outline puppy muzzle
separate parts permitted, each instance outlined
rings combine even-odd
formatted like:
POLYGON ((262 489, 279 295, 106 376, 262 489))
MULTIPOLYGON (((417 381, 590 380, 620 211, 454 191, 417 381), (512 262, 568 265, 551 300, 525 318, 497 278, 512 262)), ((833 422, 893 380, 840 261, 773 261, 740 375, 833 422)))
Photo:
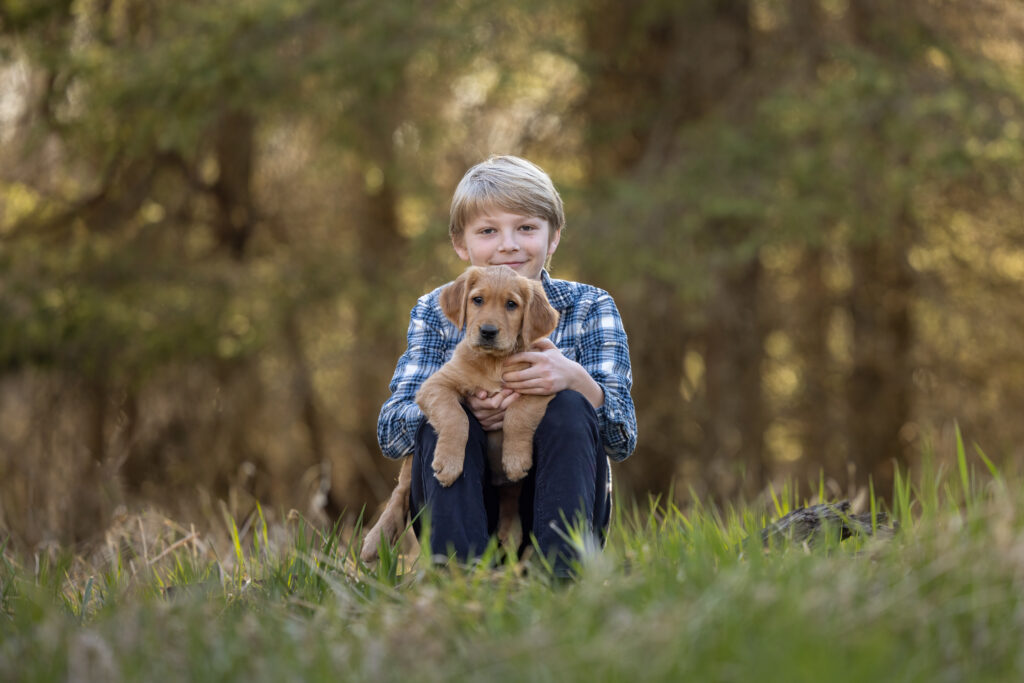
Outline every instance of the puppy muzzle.
POLYGON ((499 330, 496 326, 489 324, 484 324, 479 327, 478 332, 479 346, 494 346, 498 336, 499 330))

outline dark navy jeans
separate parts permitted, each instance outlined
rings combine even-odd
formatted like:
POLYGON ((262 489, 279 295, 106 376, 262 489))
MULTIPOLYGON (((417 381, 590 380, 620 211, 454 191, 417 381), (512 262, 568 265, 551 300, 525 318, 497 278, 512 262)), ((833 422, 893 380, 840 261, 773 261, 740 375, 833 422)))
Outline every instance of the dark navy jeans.
MULTIPOLYGON (((552 560, 556 574, 567 574, 576 552, 565 538, 566 520, 572 526, 582 517, 589 532, 595 531, 603 538, 610 516, 611 507, 608 462, 601 445, 596 411, 580 393, 566 390, 556 395, 548 405, 546 413, 534 436, 533 467, 523 482, 519 509, 525 536, 532 532, 541 553, 552 560)), ((452 553, 463 563, 479 555, 496 529, 498 517, 498 494, 491 482, 490 471, 486 456, 487 434, 468 409, 464 407, 469 418, 469 432, 463 474, 447 489, 435 479, 431 465, 437 434, 426 421, 417 433, 413 457, 411 510, 419 521, 421 511, 429 515, 432 553, 452 553)))

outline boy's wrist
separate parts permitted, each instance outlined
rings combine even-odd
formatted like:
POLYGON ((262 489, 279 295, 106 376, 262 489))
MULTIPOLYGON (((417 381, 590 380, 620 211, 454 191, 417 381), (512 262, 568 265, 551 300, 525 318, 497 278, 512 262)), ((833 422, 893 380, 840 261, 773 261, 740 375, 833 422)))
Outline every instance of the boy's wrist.
POLYGON ((600 408, 604 402, 604 391, 600 384, 598 384, 582 365, 574 362, 575 368, 575 372, 569 382, 567 388, 576 391, 584 396, 591 403, 594 408, 600 408))

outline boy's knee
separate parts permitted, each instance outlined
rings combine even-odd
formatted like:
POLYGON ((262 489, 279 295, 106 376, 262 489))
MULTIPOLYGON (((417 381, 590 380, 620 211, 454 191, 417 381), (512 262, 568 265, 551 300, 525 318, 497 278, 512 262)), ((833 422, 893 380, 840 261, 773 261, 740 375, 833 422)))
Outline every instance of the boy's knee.
POLYGON ((543 444, 555 441, 564 443, 567 439, 573 442, 591 444, 597 449, 600 440, 597 414, 595 409, 583 395, 575 391, 567 390, 558 393, 550 402, 535 435, 535 450, 543 444))
POLYGON ((595 409, 583 395, 573 390, 565 390, 555 395, 548 405, 544 416, 538 430, 558 430, 580 428, 588 428, 592 426, 596 429, 597 423, 597 415, 595 409))

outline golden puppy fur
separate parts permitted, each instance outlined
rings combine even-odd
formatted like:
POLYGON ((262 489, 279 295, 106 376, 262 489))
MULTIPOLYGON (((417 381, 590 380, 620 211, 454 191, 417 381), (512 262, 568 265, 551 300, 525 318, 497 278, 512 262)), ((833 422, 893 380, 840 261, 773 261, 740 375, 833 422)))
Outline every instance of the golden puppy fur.
MULTIPOLYGON (((462 473, 469 428, 468 418, 462 406, 465 397, 483 390, 492 395, 501 389, 503 373, 525 367, 504 367, 507 356, 527 349, 537 340, 550 334, 557 324, 558 314, 548 302, 540 282, 523 277, 507 266, 471 267, 440 293, 440 305, 445 316, 461 329, 465 325, 465 338, 457 345, 451 359, 424 382, 416 396, 417 403, 438 435, 432 465, 436 477, 443 486, 451 486, 462 473)), ((501 486, 498 536, 507 542, 518 516, 518 481, 525 477, 532 465, 532 438, 552 397, 522 394, 507 407, 501 431, 488 432, 488 457, 494 485, 501 486)), ((364 538, 360 557, 367 562, 375 560, 382 538, 393 544, 406 525, 411 485, 411 458, 407 458, 400 471, 398 483, 378 521, 364 538)))

